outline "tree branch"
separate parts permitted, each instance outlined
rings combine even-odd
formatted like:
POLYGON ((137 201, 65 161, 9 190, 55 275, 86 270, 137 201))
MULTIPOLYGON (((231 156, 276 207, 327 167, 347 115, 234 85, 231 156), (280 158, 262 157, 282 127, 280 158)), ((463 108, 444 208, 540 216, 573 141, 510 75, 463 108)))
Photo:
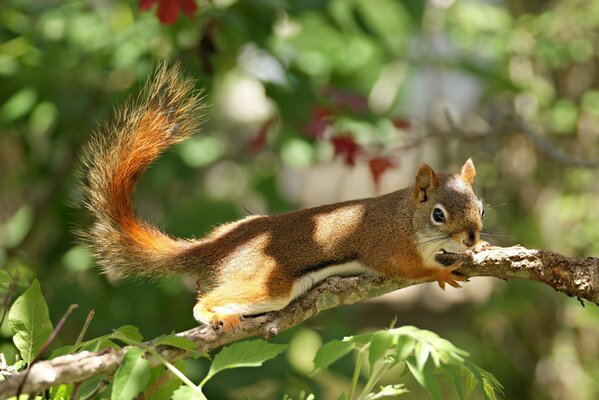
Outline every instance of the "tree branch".
MULTIPOLYGON (((362 276, 352 277, 330 277, 282 310, 244 319, 241 331, 226 333, 203 325, 178 334, 197 343, 199 352, 206 352, 232 342, 251 336, 273 337, 280 332, 304 321, 324 310, 378 296, 391 291, 420 283, 412 281, 393 281, 374 276, 362 276)), ((465 261, 458 272, 468 276, 490 276, 502 279, 520 278, 539 281, 548 285, 561 292, 599 305, 599 259, 567 257, 553 252, 526 249, 522 247, 494 248, 478 253, 458 256, 465 261)), ((109 349, 98 352, 82 352, 36 363, 31 369, 23 388, 23 393, 36 393, 58 384, 80 382, 95 376, 113 373, 118 367, 127 348, 119 350, 109 349)), ((23 372, 5 377, 5 381, 0 381, 0 400, 14 395, 23 379, 23 372)), ((190 356, 185 351, 169 347, 159 347, 160 355, 171 362, 190 356)), ((446 260, 456 256, 446 255, 438 261, 446 260)), ((158 360, 149 360, 154 365, 158 364, 158 360)))

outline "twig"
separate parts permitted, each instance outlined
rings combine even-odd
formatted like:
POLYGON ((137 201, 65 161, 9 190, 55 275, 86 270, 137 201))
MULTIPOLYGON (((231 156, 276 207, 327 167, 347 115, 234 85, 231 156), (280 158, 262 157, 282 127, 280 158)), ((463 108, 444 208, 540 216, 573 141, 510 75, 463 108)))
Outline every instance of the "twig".
POLYGON ((573 166, 585 168, 599 168, 599 161, 588 161, 579 159, 568 154, 562 150, 554 146, 549 142, 529 124, 521 117, 515 114, 514 119, 514 125, 531 139, 534 144, 544 153, 548 156, 558 161, 563 164, 573 166))
POLYGON ((81 387, 82 382, 78 382, 74 384, 73 389, 71 393, 70 400, 77 400, 79 397, 79 395, 81 387))
POLYGON ((16 290, 16 287, 19 280, 19 273, 18 270, 12 280, 5 298, 3 304, 2 315, 0 318, 0 327, 2 327, 4 321, 11 303, 16 290))
POLYGON ((88 315, 80 333, 75 343, 75 345, 77 345, 81 343, 90 324, 95 315, 95 311, 93 308, 88 314, 88 315))
MULTIPOLYGON (((204 325, 178 334, 195 342, 199 352, 206 352, 237 340, 252 336, 272 337, 282 331, 298 324, 327 309, 377 296, 401 288, 421 283, 412 281, 393 281, 374 276, 363 275, 352 277, 331 277, 322 282, 282 310, 243 320, 240 330, 235 332, 223 332, 204 325)), ((465 257, 465 262, 458 272, 468 276, 491 276, 503 279, 521 278, 542 282, 561 292, 599 305, 599 259, 568 257, 553 252, 527 249, 520 247, 495 248, 465 257)), ((85 351, 40 362, 32 366, 30 376, 22 390, 27 393, 36 392, 58 384, 80 382, 95 376, 114 372, 122 361, 126 348, 120 350, 110 349, 94 353, 85 351)), ((0 399, 14 395, 23 377, 22 373, 12 376, 8 376, 5 381, 0 381, 0 399)), ((157 350, 162 357, 172 363, 191 355, 186 351, 160 345, 157 350)), ((152 357, 151 364, 158 365, 159 361, 152 357)), ((144 345, 153 345, 151 341, 144 345)))

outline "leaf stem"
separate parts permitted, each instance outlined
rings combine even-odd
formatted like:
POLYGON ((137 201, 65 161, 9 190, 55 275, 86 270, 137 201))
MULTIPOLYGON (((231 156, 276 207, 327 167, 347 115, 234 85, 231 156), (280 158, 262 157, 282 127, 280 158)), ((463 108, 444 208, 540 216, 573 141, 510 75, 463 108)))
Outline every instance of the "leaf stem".
POLYGON ((348 394, 348 400, 352 400, 353 399, 356 388, 358 382, 359 376, 365 353, 366 353, 367 346, 359 350, 353 375, 351 383, 350 390, 348 394))
POLYGON ((152 354, 154 356, 164 364, 167 369, 181 380, 185 384, 194 390, 195 393, 199 396, 201 400, 207 400, 206 396, 202 393, 201 386, 197 386, 178 369, 158 353, 155 349, 151 348, 150 351, 152 354))
POLYGON ((382 363, 375 364, 375 369, 377 366, 380 367, 373 371, 365 387, 358 398, 361 399, 365 398, 378 382, 383 376, 390 368, 393 363, 387 360, 383 360, 382 363))

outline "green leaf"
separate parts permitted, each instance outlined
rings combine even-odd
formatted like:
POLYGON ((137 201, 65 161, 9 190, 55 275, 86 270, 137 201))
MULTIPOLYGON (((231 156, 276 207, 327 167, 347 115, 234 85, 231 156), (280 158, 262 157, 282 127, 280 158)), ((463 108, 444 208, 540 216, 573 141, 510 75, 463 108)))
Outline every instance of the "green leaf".
POLYGON ((24 360, 17 360, 13 365, 13 367, 18 371, 22 371, 20 370, 24 369, 27 364, 24 360))
POLYGON ((401 335, 397 337, 396 352, 397 361, 401 361, 406 359, 411 355, 413 351, 415 346, 415 342, 413 338, 407 335, 401 335))
POLYGON ((343 341, 352 343, 356 345, 363 346, 369 343, 372 339, 373 333, 366 333, 368 334, 364 334, 356 335, 344 338, 343 341))
POLYGON ((465 400, 465 398, 462 386, 461 381, 460 373, 458 368, 452 365, 445 365, 444 367, 445 369, 450 375, 452 379, 459 400, 465 400))
POLYGON ((129 400, 133 398, 144 389, 150 378, 150 370, 148 361, 143 356, 145 352, 142 348, 130 347, 125 355, 121 364, 116 372, 111 395, 111 400, 129 400))
MULTIPOLYGON (((171 399, 175 390, 181 386, 181 381, 162 365, 151 369, 151 378, 143 396, 145 400, 166 400, 171 399)), ((183 362, 181 361, 175 365, 180 371, 183 367, 183 362)))
POLYGON ((371 393, 366 396, 364 400, 374 400, 383 398, 388 397, 393 397, 410 392, 406 389, 404 384, 394 384, 382 387, 378 393, 371 393))
POLYGON ((187 338, 175 335, 163 335, 156 340, 155 345, 165 345, 191 351, 195 351, 197 348, 197 344, 187 338))
POLYGON ((493 374, 481 368, 475 366, 483 378, 484 386, 484 390, 491 399, 495 400, 496 398, 495 394, 498 393, 503 394, 503 387, 501 384, 493 374))
POLYGON ((203 398, 191 388, 190 387, 185 385, 181 385, 173 394, 171 398, 173 400, 203 400, 203 398))
POLYGON ((370 373, 372 374, 373 369, 375 364, 380 358, 384 357, 385 353, 390 349, 393 344, 394 336, 387 331, 382 330, 375 333, 372 337, 369 349, 369 357, 370 373))
POLYGON ((6 292, 9 288, 11 283, 12 283, 13 279, 9 273, 3 270, 0 270, 0 289, 6 292))
POLYGON ((420 371, 422 371, 426 362, 428 359, 431 349, 430 345, 426 342, 418 341, 415 345, 415 349, 416 365, 420 371))
POLYGON ((49 358, 51 359, 68 354, 69 354, 74 351, 73 347, 75 347, 72 345, 66 345, 68 346, 64 346, 54 349, 51 353, 49 358))
POLYGON ((288 348, 288 344, 272 344, 260 339, 250 341, 238 342, 224 348, 215 356, 210 368, 208 375, 204 380, 202 384, 208 379, 217 373, 226 369, 242 367, 254 367, 261 366, 263 362, 271 359, 283 352, 288 348))
POLYGON ((110 334, 106 336, 103 336, 98 338, 92 339, 83 343, 79 347, 81 348, 77 351, 81 351, 85 350, 93 352, 108 348, 120 349, 121 347, 113 342, 110 338, 110 334))
POLYGON ((336 340, 332 340, 323 345, 318 351, 315 356, 314 361, 314 365, 316 369, 320 368, 325 369, 330 365, 336 361, 350 352, 354 347, 351 342, 336 340))
POLYGON ((478 367, 467 360, 464 360, 464 366, 472 375, 479 385, 483 395, 484 399, 495 399, 495 391, 502 392, 503 387, 495 377, 490 373, 481 368, 478 367))
POLYGON ((115 330, 111 336, 116 339, 120 340, 130 345, 140 344, 143 340, 143 337, 139 331, 139 328, 131 325, 124 325, 115 330))
POLYGON ((419 384, 429 393, 434 400, 440 400, 440 388, 438 383, 433 374, 432 368, 430 363, 425 364, 421 370, 415 363, 413 358, 406 361, 406 362, 410 371, 419 384))
POLYGON ((13 341, 20 353, 22 359, 30 365, 44 343, 52 332, 53 328, 49 316, 47 304, 42 294, 38 280, 36 278, 23 294, 15 301, 10 310, 8 316, 8 321, 9 327, 13 335, 13 341))
POLYGON ((60 384, 62 385, 52 387, 50 391, 51 397, 49 397, 53 400, 56 400, 69 399, 73 390, 73 384, 60 384))
MULTIPOLYGON (((106 380, 105 374, 93 377, 87 380, 82 383, 79 392, 79 399, 88 399, 95 392, 96 396, 100 393, 96 393, 99 386, 104 384, 102 382, 106 380)), ((102 392, 102 390, 99 391, 102 392)))

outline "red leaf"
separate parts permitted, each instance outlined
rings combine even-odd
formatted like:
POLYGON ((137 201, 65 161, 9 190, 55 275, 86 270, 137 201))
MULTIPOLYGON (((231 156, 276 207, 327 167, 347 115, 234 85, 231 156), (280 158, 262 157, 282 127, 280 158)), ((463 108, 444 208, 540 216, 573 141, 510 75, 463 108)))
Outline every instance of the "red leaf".
POLYGON ((179 14, 179 9, 182 9, 188 17, 193 17, 197 9, 197 5, 194 0, 140 0, 140 10, 149 10, 154 3, 158 2, 158 7, 156 13, 160 21, 164 24, 173 24, 178 20, 179 14))
POLYGON ((251 152, 256 153, 260 151, 265 145, 267 141, 267 136, 276 119, 272 118, 263 123, 260 127, 256 135, 250 142, 249 148, 251 152))
POLYGON ((340 155, 344 158, 344 162, 348 165, 353 166, 355 165, 355 158, 358 153, 361 149, 360 145, 356 143, 352 136, 348 135, 341 136, 332 137, 331 142, 334 147, 334 156, 340 155))
POLYGON ((140 4, 139 9, 143 11, 149 10, 151 7, 157 0, 140 0, 140 4))
POLYGON ((310 136, 318 139, 322 137, 322 135, 328 126, 332 115, 331 111, 327 108, 322 106, 317 105, 312 108, 312 113, 311 118, 304 128, 304 131, 310 136))
POLYGON ((392 120, 393 123, 396 128, 403 130, 409 129, 411 126, 410 120, 404 119, 400 117, 401 118, 399 118, 392 120))
POLYGON ((183 9, 185 14, 189 17, 194 17, 195 13, 197 9, 197 5, 195 1, 196 0, 179 0, 179 7, 183 9))
POLYGON ((376 156, 369 159, 369 166, 375 185, 377 192, 380 188, 380 183, 382 175, 390 168, 394 167, 395 163, 389 158, 385 157, 376 156))
POLYGON ((323 87, 322 90, 323 94, 329 97, 334 104, 336 105, 345 107, 355 112, 362 113, 366 112, 368 108, 367 101, 363 96, 344 90, 336 88, 332 86, 328 85, 323 87))

